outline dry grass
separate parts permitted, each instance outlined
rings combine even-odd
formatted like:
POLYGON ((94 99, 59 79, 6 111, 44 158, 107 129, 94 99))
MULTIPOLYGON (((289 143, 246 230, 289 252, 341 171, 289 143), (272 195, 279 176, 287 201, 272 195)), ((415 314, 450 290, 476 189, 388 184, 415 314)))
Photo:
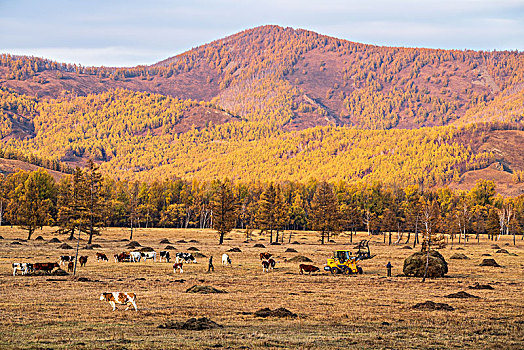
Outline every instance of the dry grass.
MULTIPOLYGON (((327 257, 337 248, 350 247, 347 235, 336 237, 337 244, 320 245, 314 232, 297 233, 292 240, 300 241, 301 245, 268 246, 267 237, 257 237, 251 243, 243 243, 245 237, 240 233, 231 233, 222 247, 216 245, 217 235, 209 230, 142 229, 134 237, 143 246, 149 246, 159 250, 167 245, 159 243, 162 238, 168 238, 180 252, 194 245, 205 255, 214 257, 215 272, 207 274, 207 259, 203 258, 195 265, 184 265, 184 274, 174 275, 170 263, 134 263, 94 262, 95 251, 105 252, 111 259, 113 254, 124 250, 128 233, 122 229, 109 229, 94 241, 103 247, 96 250, 81 250, 80 254, 89 256, 87 267, 78 269, 78 276, 89 278, 90 282, 81 282, 70 277, 28 276, 12 276, 10 263, 14 261, 57 261, 59 255, 73 254, 72 250, 57 249, 59 243, 47 243, 54 235, 51 229, 36 232, 35 236, 42 235, 45 240, 12 245, 12 239, 26 237, 24 232, 2 226, 0 247, 0 349, 76 349, 251 348, 291 348, 312 349, 355 348, 378 349, 436 349, 449 348, 516 349, 524 347, 523 271, 524 263, 524 242, 518 241, 517 248, 509 244, 509 237, 502 238, 497 244, 518 256, 496 254, 490 242, 470 243, 461 250, 471 260, 449 260, 455 249, 447 248, 440 250, 450 265, 448 277, 421 283, 419 279, 400 277, 384 278, 386 261, 392 261, 394 275, 401 273, 403 260, 414 251, 398 246, 383 246, 380 237, 374 237, 371 246, 375 258, 362 262, 364 276, 333 276, 323 272, 312 275, 298 275, 298 263, 288 263, 284 260, 300 254, 310 257, 315 265, 322 268, 327 257), (158 325, 170 320, 182 320, 203 315, 224 326, 218 329, 199 331, 159 329, 158 325), (127 311, 122 306, 113 313, 108 304, 97 300, 103 291, 128 291, 137 293, 139 312, 127 311), (295 319, 256 318, 251 313, 263 307, 275 308, 284 307, 300 316, 295 319), (266 250, 276 255, 277 265, 273 272, 263 274, 258 254, 265 249, 253 248, 254 243, 265 243, 266 250), (426 300, 449 303, 456 311, 417 311, 410 307, 426 300), (184 291, 195 284, 212 286, 229 292, 224 294, 189 294, 184 291), (224 268, 220 263, 222 253, 233 247, 239 247, 243 252, 230 254, 234 266, 224 268), (503 268, 478 267, 485 253, 490 253, 503 268), (447 299, 445 295, 465 290, 481 299, 447 299), (476 282, 493 285, 494 290, 468 290, 476 282), (174 243, 181 239, 188 241, 195 238, 199 243, 174 243), (298 253, 283 253, 289 247, 296 249, 298 253)), ((368 237, 361 233, 359 239, 368 237)))

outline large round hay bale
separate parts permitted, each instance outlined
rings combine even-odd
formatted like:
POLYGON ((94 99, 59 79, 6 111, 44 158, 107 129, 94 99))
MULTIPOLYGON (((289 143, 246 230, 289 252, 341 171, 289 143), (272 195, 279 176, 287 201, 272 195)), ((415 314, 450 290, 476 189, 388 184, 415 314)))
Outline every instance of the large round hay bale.
MULTIPOLYGON (((404 264, 403 271, 406 276, 423 277, 426 265, 427 253, 425 252, 417 252, 405 259, 404 264)), ((427 277, 433 278, 438 277, 443 277, 448 271, 448 267, 446 262, 443 256, 438 252, 434 250, 431 250, 429 256, 429 262, 428 266, 427 277)))
POLYGON ((479 266, 483 266, 498 267, 502 267, 494 260, 496 259, 483 259, 483 260, 479 266))
POLYGON ((298 255, 300 256, 297 256, 287 260, 287 262, 312 262, 312 260, 305 256, 304 256, 298 255))
POLYGON ((61 241, 57 238, 55 237, 48 241, 50 243, 61 243, 61 241))

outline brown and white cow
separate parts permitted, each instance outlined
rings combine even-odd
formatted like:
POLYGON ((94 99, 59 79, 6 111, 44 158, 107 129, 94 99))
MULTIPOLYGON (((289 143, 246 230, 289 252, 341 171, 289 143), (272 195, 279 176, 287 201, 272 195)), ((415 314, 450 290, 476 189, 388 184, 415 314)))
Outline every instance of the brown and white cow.
POLYGON ((34 270, 37 271, 41 271, 50 272, 55 268, 59 268, 59 264, 58 263, 54 263, 49 262, 45 263, 35 263, 34 266, 34 270))
POLYGON ((180 273, 183 273, 183 264, 182 262, 178 262, 173 265, 173 271, 175 275, 178 269, 179 271, 180 269, 180 273))
POLYGON ((73 263, 72 261, 68 263, 68 272, 73 272, 74 268, 74 261, 73 263))
POLYGON ((81 256, 79 259, 80 266, 85 267, 86 264, 88 259, 88 256, 81 256))
POLYGON ((116 304, 126 305, 128 307, 124 310, 129 310, 130 304, 134 307, 135 311, 139 311, 136 304, 136 293, 110 292, 105 292, 100 295, 100 300, 109 302, 113 309, 114 312, 116 308, 116 304))
POLYGON ((299 265, 300 273, 301 274, 305 273, 304 272, 304 271, 310 274, 313 272, 316 272, 321 270, 317 267, 313 265, 305 264, 301 264, 299 265))
POLYGON ((106 255, 107 254, 97 252, 96 255, 97 262, 101 261, 100 260, 104 261, 108 261, 108 259, 106 255))
POLYGON ((17 270, 20 270, 22 273, 22 275, 25 275, 31 272, 33 272, 33 264, 29 263, 12 263, 13 271, 13 276, 17 276, 16 275, 17 270))
POLYGON ((263 260, 262 263, 263 268, 263 272, 269 272, 270 269, 273 270, 276 264, 276 262, 274 259, 270 258, 268 259, 270 260, 263 260))
POLYGON ((267 260, 271 258, 272 254, 271 254, 267 252, 262 252, 264 253, 260 253, 260 260, 267 260))
POLYGON ((130 261, 130 254, 126 252, 122 252, 122 253, 114 255, 115 261, 115 262, 119 262, 130 261))
POLYGON ((65 264, 64 265, 67 263, 75 260, 75 256, 60 256, 59 265, 65 264))

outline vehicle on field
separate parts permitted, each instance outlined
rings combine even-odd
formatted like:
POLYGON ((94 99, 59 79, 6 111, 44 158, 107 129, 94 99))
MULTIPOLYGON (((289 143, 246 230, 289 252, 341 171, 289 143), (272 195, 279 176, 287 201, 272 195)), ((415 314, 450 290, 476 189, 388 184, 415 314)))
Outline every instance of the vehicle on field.
POLYGON ((369 245, 369 240, 361 240, 353 249, 357 249, 356 256, 358 260, 362 260, 369 259, 373 258, 376 255, 371 255, 369 245))
POLYGON ((358 256, 354 256, 350 250, 338 250, 334 252, 334 253, 332 258, 327 258, 327 265, 323 268, 327 271, 329 271, 333 274, 362 274, 363 272, 362 268, 357 264, 359 260, 358 256))

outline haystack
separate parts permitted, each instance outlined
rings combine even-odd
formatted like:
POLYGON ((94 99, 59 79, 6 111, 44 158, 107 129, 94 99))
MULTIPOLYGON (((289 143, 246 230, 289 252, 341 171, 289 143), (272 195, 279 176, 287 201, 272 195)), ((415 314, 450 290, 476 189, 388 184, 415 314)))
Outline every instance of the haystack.
MULTIPOLYGON (((423 277, 426 265, 426 252, 417 252, 405 259, 404 264, 403 271, 406 276, 423 277)), ((427 277, 434 278, 439 277, 443 277, 448 271, 448 267, 446 262, 443 256, 438 252, 434 250, 431 250, 429 256, 429 261, 428 266, 427 277)))

